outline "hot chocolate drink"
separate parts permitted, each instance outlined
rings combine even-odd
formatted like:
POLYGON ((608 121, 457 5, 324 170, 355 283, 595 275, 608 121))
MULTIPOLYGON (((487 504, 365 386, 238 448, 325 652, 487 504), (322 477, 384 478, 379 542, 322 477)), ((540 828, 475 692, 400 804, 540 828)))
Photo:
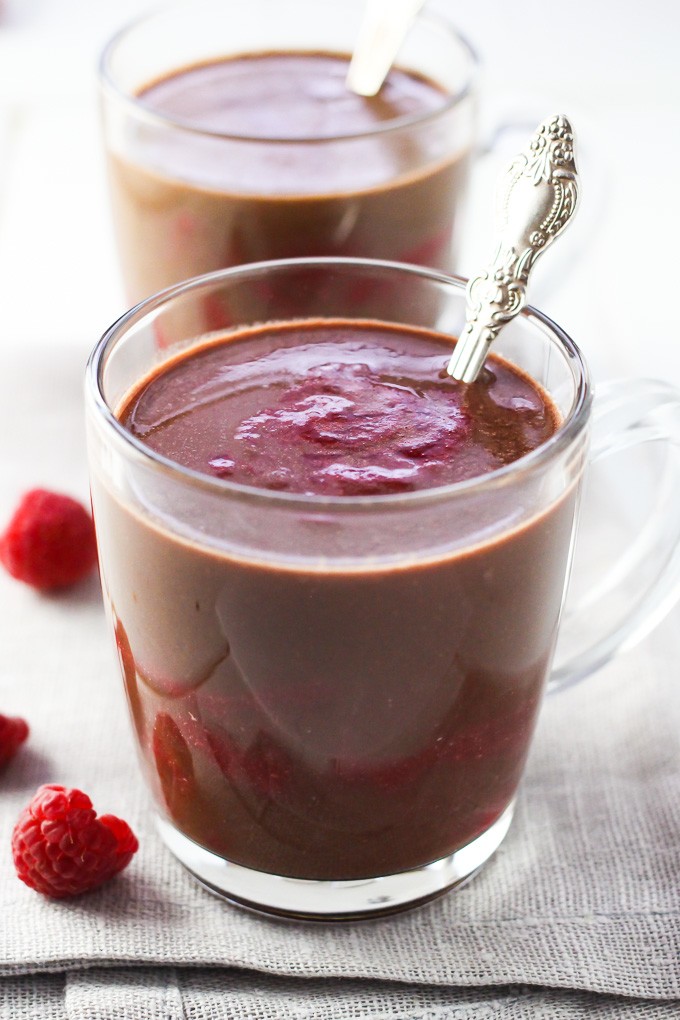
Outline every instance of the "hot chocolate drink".
MULTIPOLYGON (((574 512, 573 487, 547 506, 543 492, 520 521, 509 494, 504 527, 485 536, 481 506, 477 543, 418 558, 352 560, 352 553, 311 559, 293 547, 277 562, 209 537, 210 527, 192 518, 193 535, 179 534, 162 514, 121 502, 95 473, 93 491, 105 586, 142 759, 160 809, 178 830, 217 855, 251 869, 305 879, 359 879, 402 872, 448 856, 486 831, 511 803, 520 780, 556 635, 574 512)), ((264 499, 298 499, 297 522, 333 550, 337 526, 322 504, 422 495, 502 469, 550 442, 559 428, 559 414, 544 390, 500 357, 490 358, 482 378, 471 387, 455 383, 444 372, 452 341, 430 330, 370 321, 310 320, 250 327, 208 340, 167 360, 127 395, 116 414, 131 436, 161 457, 194 472, 197 482, 252 487, 264 499)))
POLYGON ((109 168, 115 222, 127 292, 133 302, 180 280, 230 265, 284 257, 348 255, 404 261, 452 269, 452 237, 467 177, 470 154, 447 110, 454 99, 435 83, 413 73, 393 69, 377 97, 357 97, 345 85, 348 57, 322 52, 263 52, 188 66, 143 88, 136 98, 141 122, 109 146, 109 168))

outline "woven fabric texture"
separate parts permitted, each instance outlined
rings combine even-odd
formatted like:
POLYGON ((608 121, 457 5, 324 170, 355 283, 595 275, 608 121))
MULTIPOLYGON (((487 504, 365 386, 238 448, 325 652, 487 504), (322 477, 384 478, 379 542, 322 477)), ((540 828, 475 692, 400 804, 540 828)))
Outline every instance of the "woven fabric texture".
MULTIPOLYGON (((676 681, 680 637, 677 611, 642 644, 586 682, 546 700, 510 834, 488 867, 465 888, 415 911, 391 919, 360 924, 309 925, 271 921, 231 907, 201 889, 170 856, 155 834, 129 731, 125 706, 96 579, 60 595, 42 596, 0 575, 2 654, 0 658, 0 712, 25 716, 32 728, 29 740, 0 778, 0 1018, 63 1018, 262 1018, 340 1020, 368 1017, 439 1020, 457 1017, 660 1018, 680 1015, 680 687, 676 681), (38 785, 47 781, 85 788, 98 811, 122 815, 140 837, 140 850, 127 870, 100 890, 70 901, 50 902, 22 885, 14 874, 8 849, 12 825, 38 785)), ((0 456, 5 476, 0 505, 4 518, 23 489, 41 484, 87 499, 80 360, 56 357, 47 346, 39 355, 13 351, 0 376, 0 456)))

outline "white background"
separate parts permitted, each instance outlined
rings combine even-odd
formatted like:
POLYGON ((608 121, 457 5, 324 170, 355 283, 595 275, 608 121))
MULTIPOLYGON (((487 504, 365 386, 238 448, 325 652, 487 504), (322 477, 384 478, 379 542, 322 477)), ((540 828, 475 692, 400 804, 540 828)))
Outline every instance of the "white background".
MULTIPOLYGON (((678 180, 680 165, 680 6, 671 0, 572 0, 567 5, 548 0, 480 1, 430 0, 430 5, 450 10, 482 59, 482 136, 489 139, 497 124, 509 121, 531 129, 547 114, 564 111, 572 121, 578 140, 583 197, 575 223, 538 266, 529 298, 559 322, 586 352, 596 380, 615 375, 653 374, 680 383, 680 348, 676 302, 680 299, 678 180)), ((96 113, 95 69, 101 44, 121 23, 153 6, 140 0, 0 0, 0 161, 0 344, 46 340, 82 347, 84 355, 123 306, 110 227, 96 113)), ((523 133, 502 136, 499 149, 479 164, 473 191, 462 271, 473 273, 490 248, 490 193, 507 156, 525 140, 523 133)))

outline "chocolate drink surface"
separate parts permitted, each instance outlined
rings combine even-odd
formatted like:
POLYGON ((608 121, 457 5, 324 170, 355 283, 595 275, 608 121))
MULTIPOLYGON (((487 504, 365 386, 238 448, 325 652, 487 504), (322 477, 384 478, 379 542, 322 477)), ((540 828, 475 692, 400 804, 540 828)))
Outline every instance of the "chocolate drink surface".
POLYGON ((140 103, 169 122, 151 123, 129 137, 123 155, 110 152, 109 165, 115 224, 127 291, 132 302, 193 275, 236 264, 285 257, 347 255, 391 259, 450 269, 453 227, 468 173, 469 153, 460 149, 445 118, 435 119, 451 98, 431 80, 394 69, 378 96, 370 99, 352 94, 345 86, 348 58, 333 53, 256 53, 188 67, 149 85, 137 96, 140 103), (407 124, 416 116, 423 124, 407 124))
MULTIPOLYGON (((167 523, 124 505, 102 489, 96 492, 101 553, 127 692, 144 764, 161 811, 178 829, 206 848, 248 868, 301 878, 342 880, 392 874, 446 857, 485 831, 511 803, 521 776, 556 634, 574 511, 572 491, 522 524, 461 549, 422 559, 331 564, 329 560, 274 562, 204 542, 177 535, 167 523)), ((281 494, 300 492, 334 499, 391 496, 436 488, 493 471, 548 441, 560 427, 557 411, 542 389, 503 360, 491 357, 481 382, 465 388, 443 375, 450 350, 434 332, 379 323, 316 320, 251 328, 200 345, 167 361, 126 398, 118 417, 133 435, 158 453, 197 472, 281 494)), ((309 528, 333 528, 323 517, 310 521, 309 528)))

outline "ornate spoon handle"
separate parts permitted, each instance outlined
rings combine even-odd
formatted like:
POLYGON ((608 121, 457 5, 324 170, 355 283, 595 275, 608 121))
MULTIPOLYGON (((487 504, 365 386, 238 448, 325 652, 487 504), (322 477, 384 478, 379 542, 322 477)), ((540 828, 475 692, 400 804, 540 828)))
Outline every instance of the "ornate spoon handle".
POLYGON ((495 253, 488 267, 469 281, 467 288, 466 323, 446 370, 453 378, 468 383, 474 381, 482 367, 490 345, 504 326, 519 313, 526 303, 526 289, 530 272, 538 257, 555 239, 571 218, 576 208, 578 196, 578 176, 574 160, 572 128, 564 115, 554 115, 541 123, 526 149, 516 156, 500 182, 497 204, 498 241, 495 253))

